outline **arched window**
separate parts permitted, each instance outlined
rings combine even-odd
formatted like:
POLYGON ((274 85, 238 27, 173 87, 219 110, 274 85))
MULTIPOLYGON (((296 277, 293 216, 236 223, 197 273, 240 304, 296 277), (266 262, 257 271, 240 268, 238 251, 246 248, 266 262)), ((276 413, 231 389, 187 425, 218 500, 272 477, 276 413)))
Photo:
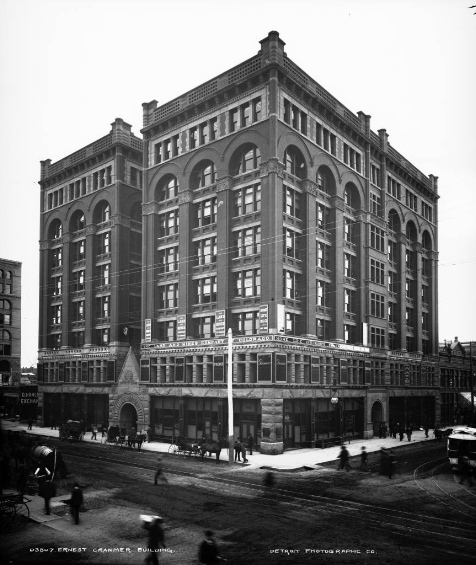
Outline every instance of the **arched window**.
POLYGON ((11 333, 6 330, 0 330, 0 355, 4 355, 7 356, 11 355, 11 333))
POLYGON ((191 188, 194 189, 203 188, 212 184, 216 183, 216 171, 214 163, 210 161, 203 161, 196 167, 192 173, 191 178, 191 188))
POLYGON ((98 223, 102 223, 108 221, 109 221, 111 214, 111 208, 108 202, 106 201, 101 201, 95 211, 95 222, 98 223))
POLYGON ((295 147, 291 146, 286 149, 284 155, 284 163, 286 172, 287 172, 301 179, 306 178, 307 174, 305 162, 304 158, 301 152, 295 147))
POLYGON ((252 144, 247 144, 237 150, 231 161, 231 170, 230 172, 233 176, 243 174, 246 172, 256 169, 261 165, 261 156, 259 148, 252 144))
POLYGON ((168 200, 177 196, 179 189, 179 184, 177 178, 173 175, 167 175, 157 183, 155 198, 159 202, 163 201, 168 200))
POLYGON ((349 207, 353 209, 360 209, 360 199, 359 194, 357 189, 353 183, 347 183, 344 189, 344 198, 345 204, 349 207))
POLYGON ((426 230, 423 234, 422 241, 423 248, 427 251, 431 251, 432 249, 432 239, 430 235, 426 230))
POLYGON ((414 223, 410 221, 407 225, 406 231, 406 235, 409 242, 416 242, 417 240, 417 231, 416 227, 414 223))
POLYGON ((71 231, 76 232, 84 229, 86 224, 85 221, 85 217, 83 212, 81 211, 77 211, 74 215, 71 221, 71 231))
POLYGON ((0 299, 0 325, 11 325, 12 321, 11 312, 11 304, 8 300, 2 299, 0 299))
POLYGON ((388 226, 391 231, 396 232, 394 233, 400 232, 401 227, 400 226, 400 220, 398 215, 396 211, 394 210, 390 210, 388 216, 388 226))
POLYGON ((49 234, 49 239, 58 239, 62 237, 62 224, 60 220, 56 219, 52 223, 50 227, 49 234))

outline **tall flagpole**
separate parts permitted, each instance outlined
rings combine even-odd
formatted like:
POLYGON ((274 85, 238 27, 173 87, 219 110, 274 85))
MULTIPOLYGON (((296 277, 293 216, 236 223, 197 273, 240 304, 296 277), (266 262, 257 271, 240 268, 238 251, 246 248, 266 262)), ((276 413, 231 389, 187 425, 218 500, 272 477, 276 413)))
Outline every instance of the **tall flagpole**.
POLYGON ((232 337, 232 331, 229 327, 228 334, 228 363, 227 380, 228 402, 228 432, 229 454, 229 465, 232 466, 234 462, 234 425, 233 418, 234 414, 233 409, 232 383, 233 367, 232 337))

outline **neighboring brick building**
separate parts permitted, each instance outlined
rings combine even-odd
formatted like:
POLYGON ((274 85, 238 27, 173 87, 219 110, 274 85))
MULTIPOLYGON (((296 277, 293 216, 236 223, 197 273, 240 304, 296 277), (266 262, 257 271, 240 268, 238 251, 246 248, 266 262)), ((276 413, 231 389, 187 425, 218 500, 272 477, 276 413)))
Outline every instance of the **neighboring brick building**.
POLYGON ((140 338, 141 227, 142 140, 131 134, 131 126, 117 118, 109 134, 54 164, 47 160, 41 163, 41 203, 39 366, 38 376, 40 413, 47 424, 53 417, 57 422, 69 419, 82 420, 88 425, 108 421, 109 395, 131 346, 138 349, 140 338))
POLYGON ((21 380, 21 275, 22 263, 0 258, 0 379, 0 403, 4 410, 4 414, 13 417, 18 413, 19 388, 21 380))
MULTIPOLYGON (((45 415, 54 408, 55 394, 61 394, 61 407, 74 404, 74 393, 91 402, 101 389, 101 414, 109 404, 109 422, 144 428, 151 425, 157 437, 169 440, 179 433, 192 438, 208 435, 216 439, 227 435, 227 328, 233 328, 233 379, 235 436, 252 434, 264 452, 275 453, 289 447, 309 445, 319 438, 347 435, 372 437, 381 421, 432 423, 440 418, 440 359, 438 355, 437 213, 438 209, 437 177, 426 177, 390 145, 386 131, 372 132, 368 114, 353 114, 287 57, 277 31, 268 33, 257 55, 160 107, 156 101, 143 104, 143 192, 136 191, 126 172, 110 190, 94 179, 119 158, 110 147, 96 151, 93 145, 54 165, 44 164, 41 185, 44 193, 42 271, 42 316, 40 361, 44 364, 45 415), (113 245, 112 272, 123 279, 111 287, 111 320, 93 316, 93 302, 106 295, 93 274, 107 260, 92 258, 95 241, 108 229, 96 214, 105 190, 135 209, 142 201, 142 343, 140 353, 122 344, 119 328, 130 323, 127 313, 129 287, 124 272, 138 273, 125 246, 113 245), (77 280, 86 260, 85 287, 78 295, 77 280), (83 300, 86 313, 84 323, 75 313, 83 300), (79 208, 87 217, 81 227, 76 223, 79 208), (94 186, 82 189, 85 174, 94 186), (68 299, 62 289, 73 286, 68 299)), ((138 139, 136 148, 118 143, 140 175, 138 139)), ((123 212, 139 232, 140 213, 123 212)), ((461 387, 468 387, 469 366, 463 365, 461 387)))

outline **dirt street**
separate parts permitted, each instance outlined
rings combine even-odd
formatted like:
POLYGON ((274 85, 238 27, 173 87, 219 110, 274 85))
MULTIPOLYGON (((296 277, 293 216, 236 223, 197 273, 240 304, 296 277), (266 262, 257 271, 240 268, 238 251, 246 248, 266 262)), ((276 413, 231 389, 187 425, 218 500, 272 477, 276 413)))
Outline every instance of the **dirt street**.
MULTIPOLYGON (((168 482, 153 483, 156 454, 131 452, 113 447, 101 451, 90 445, 60 446, 72 474, 59 482, 59 494, 67 499, 74 482, 79 482, 85 494, 85 511, 81 512, 79 525, 74 525, 65 504, 52 509, 59 518, 46 524, 31 523, 20 532, 2 538, 2 552, 7 558, 6 563, 19 564, 41 563, 122 564, 142 563, 146 556, 147 532, 141 527, 140 514, 160 515, 164 518, 167 549, 159 555, 159 563, 167 565, 197 564, 197 549, 206 528, 214 530, 222 555, 231 563, 254 565, 259 564, 329 563, 336 564, 449 564, 456 555, 459 565, 471 561, 457 551, 466 530, 451 532, 452 520, 464 524, 464 528, 474 528, 476 514, 461 515, 428 493, 430 476, 415 482, 413 471, 421 463, 445 457, 445 445, 433 443, 418 447, 398 462, 396 475, 391 479, 378 473, 378 455, 371 456, 371 471, 359 471, 357 461, 352 461, 352 471, 336 470, 335 463, 308 471, 275 473, 277 484, 270 494, 263 492, 264 469, 249 470, 236 466, 231 468, 225 463, 217 466, 213 459, 188 458, 180 455, 164 455, 163 463, 168 482)), ((448 465, 440 461, 439 480, 450 489, 455 484, 448 465)))

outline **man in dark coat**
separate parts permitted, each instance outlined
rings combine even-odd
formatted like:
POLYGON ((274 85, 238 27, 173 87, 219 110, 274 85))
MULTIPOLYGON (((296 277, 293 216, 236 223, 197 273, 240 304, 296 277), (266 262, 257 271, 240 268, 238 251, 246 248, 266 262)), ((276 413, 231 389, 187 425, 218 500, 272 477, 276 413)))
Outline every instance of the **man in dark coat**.
POLYGON ((253 437, 250 432, 247 439, 248 442, 249 454, 252 455, 253 445, 254 447, 254 441, 253 437))
POLYGON ((75 524, 79 524, 79 510, 83 503, 83 494, 80 488, 78 483, 75 483, 70 500, 71 510, 75 523, 75 524))
POLYGON ((150 563, 154 565, 159 565, 158 554, 158 549, 167 547, 165 545, 164 532, 162 527, 163 519, 159 517, 157 517, 150 522, 144 522, 143 527, 149 532, 148 545, 149 554, 145 560, 145 563, 150 563))
POLYGON ((199 547, 198 562, 203 565, 213 565, 219 563, 222 559, 219 555, 218 547, 214 538, 214 534, 210 529, 205 532, 205 539, 201 543, 199 547))
POLYGON ((347 449, 344 445, 342 445, 340 454, 338 456, 339 460, 340 458, 340 463, 337 470, 345 468, 348 472, 351 468, 349 461, 349 453, 347 449))
POLYGON ((241 461, 241 443, 240 438, 236 438, 238 439, 234 442, 234 460, 237 461, 241 461))

